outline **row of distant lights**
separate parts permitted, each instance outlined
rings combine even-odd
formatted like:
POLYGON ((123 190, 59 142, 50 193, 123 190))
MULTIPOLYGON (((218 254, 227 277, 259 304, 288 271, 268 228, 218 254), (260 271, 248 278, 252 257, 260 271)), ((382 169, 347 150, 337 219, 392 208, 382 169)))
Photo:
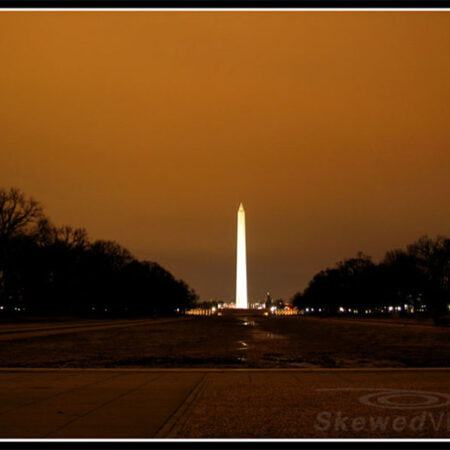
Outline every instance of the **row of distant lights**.
MULTIPOLYGON (((15 306, 14 311, 24 311, 27 309, 24 307, 16 307, 15 306)), ((4 306, 0 306, 0 311, 3 310, 4 310, 4 306)))
POLYGON ((214 315, 216 312, 216 307, 214 307, 210 309, 202 308, 197 308, 191 309, 186 311, 186 315, 208 316, 214 315))
MULTIPOLYGON (((103 312, 104 310, 104 312, 108 312, 108 308, 104 308, 103 312)), ((96 308, 94 307, 91 308, 92 311, 96 311, 96 308)), ((101 309, 100 307, 99 309, 101 309)))
MULTIPOLYGON (((21 311, 26 311, 26 308, 24 307, 14 307, 14 311, 23 312, 21 311)), ((4 310, 4 306, 0 306, 0 311, 4 310)), ((95 307, 91 307, 92 311, 95 311, 96 309, 95 307)), ((106 312, 109 310, 106 308, 105 307, 104 312, 106 312)))
MULTIPOLYGON (((385 306, 377 310, 381 312, 392 312, 396 311, 398 312, 403 311, 410 312, 414 312, 414 306, 405 304, 403 307, 399 306, 385 306)), ((359 309, 345 308, 341 306, 338 311, 341 313, 350 313, 359 314, 359 309)), ((315 312, 314 308, 307 307, 305 310, 306 313, 315 312)), ((366 314, 371 314, 375 311, 371 309, 367 309, 363 311, 366 314)), ((421 312, 426 310, 427 306, 423 305, 417 310, 421 312)), ((324 312, 325 310, 319 307, 316 311, 319 312, 324 312)), ((448 309, 450 310, 450 305, 448 305, 448 309)))
MULTIPOLYGON (((299 311, 295 308, 277 308, 272 306, 270 309, 271 313, 274 315, 280 316, 291 315, 298 315, 299 313, 299 311)), ((264 315, 268 315, 267 311, 264 315)))
MULTIPOLYGON (((383 312, 393 312, 395 311, 400 312, 403 310, 407 312, 414 312, 414 306, 405 304, 403 308, 400 306, 385 306, 377 310, 383 312)), ((199 308, 190 310, 186 312, 186 314, 197 315, 208 315, 216 313, 217 309, 215 306, 210 309, 205 309, 199 308), (209 311, 211 313, 206 313, 209 311)), ((348 308, 339 307, 339 313, 351 313, 358 314, 360 310, 348 308)), ((422 305, 418 310, 419 312, 423 312, 427 310, 427 305, 422 305)), ((27 310, 24 307, 15 307, 14 310, 19 312, 27 310)), ((306 313, 315 312, 315 309, 307 307, 305 310, 306 313)), ((272 313, 277 310, 280 311, 276 306, 273 306, 269 309, 272 313)), ((367 309, 363 312, 366 314, 372 314, 374 311, 371 309, 367 309)), ((321 308, 317 308, 317 312, 324 312, 325 310, 321 308)), ((0 306, 0 311, 4 310, 4 306, 0 306)), ((96 311, 96 307, 91 307, 92 311, 96 311)), ((291 309, 286 307, 283 309, 287 311, 291 309)), ((104 308, 104 312, 108 312, 108 308, 104 308)), ((450 310, 450 303, 448 306, 448 310, 450 310)), ((180 308, 175 311, 180 312, 180 308)), ((222 309, 219 305, 219 309, 222 309)))

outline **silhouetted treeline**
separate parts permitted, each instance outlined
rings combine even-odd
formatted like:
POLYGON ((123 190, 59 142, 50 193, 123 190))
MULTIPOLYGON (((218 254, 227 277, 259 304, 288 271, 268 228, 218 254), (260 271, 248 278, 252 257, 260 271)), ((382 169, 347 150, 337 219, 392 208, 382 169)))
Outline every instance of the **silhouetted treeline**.
POLYGON ((114 242, 99 240, 91 242, 84 229, 74 229, 69 226, 55 227, 45 215, 39 203, 27 197, 17 189, 0 190, 0 314, 10 314, 25 311, 31 314, 78 315, 92 314, 125 315, 169 315, 189 307, 196 299, 196 293, 181 280, 177 280, 167 271, 156 263, 134 259, 128 250, 114 242))
POLYGON ((434 239, 424 236, 403 250, 395 250, 387 252, 383 260, 376 265, 369 256, 359 253, 357 257, 338 262, 334 268, 328 268, 315 275, 303 293, 297 293, 291 301, 300 309, 319 311, 332 314, 343 313, 373 314, 394 312, 402 314, 427 313, 431 315, 438 321, 448 313, 450 301, 450 239, 440 236, 434 239))

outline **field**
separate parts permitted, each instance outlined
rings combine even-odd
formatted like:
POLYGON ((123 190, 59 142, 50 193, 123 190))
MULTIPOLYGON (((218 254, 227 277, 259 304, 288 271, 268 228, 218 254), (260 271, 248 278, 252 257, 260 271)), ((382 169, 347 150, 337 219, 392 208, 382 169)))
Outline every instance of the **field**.
POLYGON ((122 327, 80 331, 15 339, 3 335, 0 350, 0 367, 225 367, 260 368, 271 367, 440 367, 448 367, 450 359, 450 329, 412 322, 340 319, 326 319, 307 317, 265 317, 259 312, 242 312, 230 311, 219 317, 194 317, 169 320, 150 320, 122 327))

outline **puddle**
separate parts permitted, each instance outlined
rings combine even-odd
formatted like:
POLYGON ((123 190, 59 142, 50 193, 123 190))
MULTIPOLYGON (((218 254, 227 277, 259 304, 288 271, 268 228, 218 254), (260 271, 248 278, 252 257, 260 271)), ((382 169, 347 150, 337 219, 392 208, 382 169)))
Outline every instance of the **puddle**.
POLYGON ((242 325, 251 327, 255 327, 256 326, 256 322, 252 320, 251 319, 250 321, 248 317, 240 317, 239 319, 242 323, 242 325))
POLYGON ((237 349, 240 350, 248 350, 248 344, 246 342, 242 341, 238 341, 238 344, 241 346, 237 349))
POLYGON ((256 330, 252 330, 252 336, 254 339, 261 340, 271 340, 286 339, 286 336, 279 334, 269 332, 265 332, 255 329, 256 330))

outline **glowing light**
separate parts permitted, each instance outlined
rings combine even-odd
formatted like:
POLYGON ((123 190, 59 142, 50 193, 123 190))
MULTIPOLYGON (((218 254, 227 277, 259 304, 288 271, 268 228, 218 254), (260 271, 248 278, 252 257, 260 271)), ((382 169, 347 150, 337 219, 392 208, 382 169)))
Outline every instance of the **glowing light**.
POLYGON ((236 308, 248 309, 247 286, 246 250, 245 218, 245 211, 241 202, 238 212, 237 233, 237 254, 236 277, 236 308))
MULTIPOLYGON (((292 309, 275 309, 272 313, 273 315, 278 316, 288 316, 297 315, 300 313, 296 310, 292 309)), ((266 313, 265 311, 265 315, 268 315, 267 311, 266 313)))
POLYGON ((213 314, 212 313, 211 309, 197 308, 192 309, 188 310, 184 313, 187 315, 205 316, 209 316, 213 314))

